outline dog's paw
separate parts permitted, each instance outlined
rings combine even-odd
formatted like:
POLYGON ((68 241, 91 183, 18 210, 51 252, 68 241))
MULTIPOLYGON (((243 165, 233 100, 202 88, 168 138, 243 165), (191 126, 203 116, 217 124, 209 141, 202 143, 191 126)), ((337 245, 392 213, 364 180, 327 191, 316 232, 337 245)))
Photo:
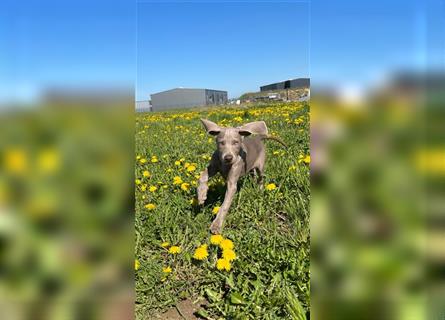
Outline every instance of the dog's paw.
POLYGON ((198 203, 199 205, 203 205, 204 204, 207 197, 205 196, 198 196, 198 203))
POLYGON ((212 234, 221 234, 222 229, 222 225, 219 221, 215 221, 211 223, 210 230, 212 234))

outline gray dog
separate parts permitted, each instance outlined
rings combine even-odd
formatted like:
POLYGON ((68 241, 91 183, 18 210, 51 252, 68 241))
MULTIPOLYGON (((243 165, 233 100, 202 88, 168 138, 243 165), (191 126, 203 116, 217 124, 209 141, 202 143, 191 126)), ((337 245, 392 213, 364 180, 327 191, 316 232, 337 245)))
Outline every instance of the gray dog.
POLYGON ((198 193, 198 200, 199 204, 203 204, 207 198, 208 184, 208 179, 219 172, 226 181, 227 189, 223 203, 216 217, 212 223, 210 229, 213 234, 217 234, 221 233, 224 220, 227 214, 237 188, 238 179, 251 171, 258 179, 258 183, 262 186, 264 174, 264 168, 266 156, 263 140, 270 139, 277 141, 286 146, 280 139, 268 135, 267 127, 264 121, 260 121, 252 122, 236 128, 233 127, 223 128, 208 120, 202 119, 201 120, 208 134, 216 136, 217 149, 213 154, 208 167, 202 172, 199 180, 198 193), (255 135, 251 137, 243 138, 251 135, 255 135))

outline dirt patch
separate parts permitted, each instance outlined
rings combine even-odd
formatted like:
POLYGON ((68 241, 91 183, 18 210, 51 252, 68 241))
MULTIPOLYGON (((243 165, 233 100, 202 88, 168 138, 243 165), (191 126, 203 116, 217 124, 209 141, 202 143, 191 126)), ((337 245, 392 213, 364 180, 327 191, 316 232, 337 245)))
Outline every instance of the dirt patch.
POLYGON ((158 315, 154 317, 154 319, 171 320, 197 320, 202 319, 195 316, 194 313, 199 310, 201 306, 205 304, 205 300, 201 299, 197 300, 198 299, 188 299, 180 301, 176 305, 176 306, 171 308, 164 313, 158 315))

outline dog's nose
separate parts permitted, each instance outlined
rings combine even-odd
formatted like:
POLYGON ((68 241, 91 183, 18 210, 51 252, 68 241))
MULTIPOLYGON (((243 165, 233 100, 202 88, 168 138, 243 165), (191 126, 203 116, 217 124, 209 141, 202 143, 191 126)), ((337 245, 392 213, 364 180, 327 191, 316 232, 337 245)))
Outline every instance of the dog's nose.
POLYGON ((231 155, 228 155, 224 156, 224 161, 229 162, 231 162, 233 160, 233 156, 231 155))

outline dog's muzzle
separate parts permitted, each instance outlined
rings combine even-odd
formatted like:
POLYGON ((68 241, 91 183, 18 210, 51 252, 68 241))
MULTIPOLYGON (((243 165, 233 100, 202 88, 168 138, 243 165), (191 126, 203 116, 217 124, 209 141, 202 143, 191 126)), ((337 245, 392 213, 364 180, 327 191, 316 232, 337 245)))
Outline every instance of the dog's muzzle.
POLYGON ((225 155, 223 159, 225 161, 223 162, 230 163, 232 162, 234 157, 232 155, 228 154, 229 155, 225 155))

